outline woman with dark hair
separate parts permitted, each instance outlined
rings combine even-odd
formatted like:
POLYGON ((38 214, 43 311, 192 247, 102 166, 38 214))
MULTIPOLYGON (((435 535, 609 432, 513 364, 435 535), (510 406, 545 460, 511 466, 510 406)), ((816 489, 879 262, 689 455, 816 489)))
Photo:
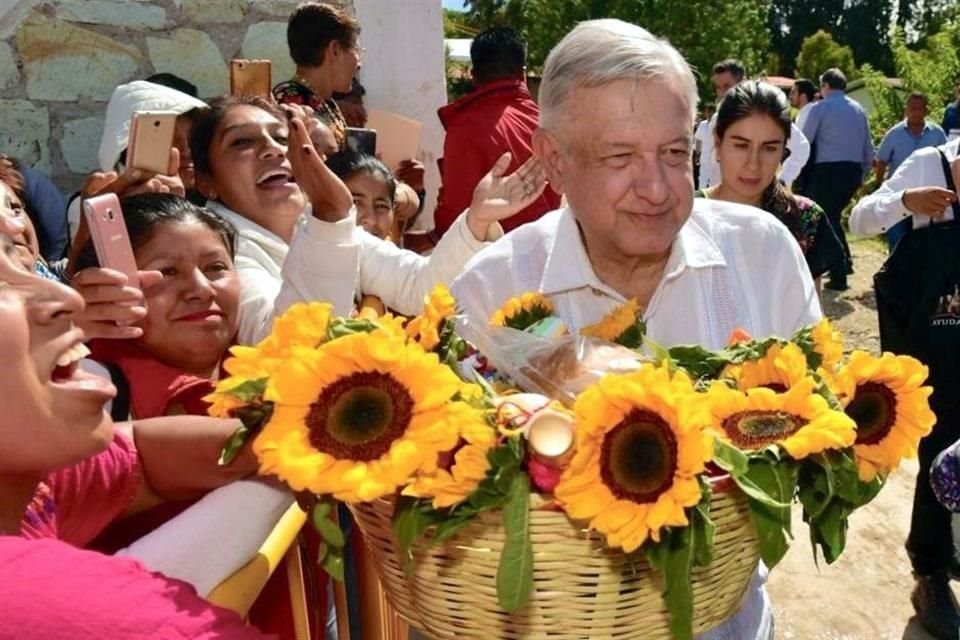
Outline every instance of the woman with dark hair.
MULTIPOLYGON (((140 329, 140 336, 132 339, 96 339, 89 342, 93 360, 103 364, 127 401, 116 417, 128 410, 133 419, 175 414, 206 414, 207 405, 202 398, 211 392, 222 360, 237 333, 239 310, 240 286, 233 262, 236 232, 230 223, 210 211, 172 194, 146 194, 123 199, 121 205, 138 269, 159 272, 163 278, 143 289, 146 314, 135 326, 140 329)), ((78 274, 74 286, 84 297, 93 300, 103 293, 101 285, 89 285, 82 271, 98 265, 93 247, 88 244, 81 252, 77 261, 78 274)))
POLYGON ((296 65, 296 72, 292 79, 278 84, 272 90, 277 103, 302 105, 311 107, 334 134, 340 147, 344 145, 347 124, 343 114, 333 96, 335 92, 349 93, 364 50, 358 44, 360 24, 345 11, 332 5, 316 2, 304 2, 295 9, 288 22, 287 38, 290 55, 296 65))
POLYGON ((397 180, 382 162, 373 156, 347 150, 331 156, 327 161, 327 165, 345 184, 350 191, 357 211, 357 222, 369 233, 381 239, 390 239, 396 242, 401 234, 395 228, 395 220, 394 209, 396 200, 397 180))
POLYGON ((816 245, 823 234, 834 233, 821 208, 810 199, 793 194, 778 180, 777 173, 788 154, 786 145, 791 131, 790 105, 784 93, 776 87, 765 82, 745 81, 732 88, 718 106, 715 134, 715 148, 721 171, 721 182, 697 192, 695 196, 752 205, 773 215, 789 229, 801 246, 813 277, 817 279, 828 269, 816 245))
POLYGON ((268 331, 274 316, 298 300, 329 301, 338 315, 350 315, 360 294, 378 296, 386 306, 409 316, 418 312, 426 295, 438 283, 450 283, 471 256, 502 234, 498 222, 534 202, 546 185, 540 164, 534 159, 509 176, 503 175, 511 157, 505 155, 478 186, 471 207, 461 215, 428 258, 406 251, 363 230, 350 212, 353 198, 346 186, 323 162, 311 142, 303 119, 287 105, 284 112, 265 100, 253 97, 217 99, 196 121, 191 142, 199 189, 208 199, 207 207, 233 223, 238 232, 237 269, 241 284, 239 343, 256 344, 268 331))

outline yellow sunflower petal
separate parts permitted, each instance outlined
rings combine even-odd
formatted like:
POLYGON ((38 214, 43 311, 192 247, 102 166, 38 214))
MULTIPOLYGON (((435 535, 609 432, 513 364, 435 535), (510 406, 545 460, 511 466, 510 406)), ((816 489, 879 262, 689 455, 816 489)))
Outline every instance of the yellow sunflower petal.
POLYGON ((700 501, 700 489, 695 477, 712 456, 712 438, 708 431, 709 417, 688 376, 673 373, 667 368, 647 364, 628 374, 606 376, 578 396, 574 406, 577 435, 577 452, 555 490, 557 500, 572 519, 591 520, 590 526, 606 536, 608 544, 634 550, 649 537, 658 537, 661 527, 688 523, 684 510, 700 501), (630 463, 632 447, 642 447, 646 455, 660 456, 660 462, 639 472, 630 463))

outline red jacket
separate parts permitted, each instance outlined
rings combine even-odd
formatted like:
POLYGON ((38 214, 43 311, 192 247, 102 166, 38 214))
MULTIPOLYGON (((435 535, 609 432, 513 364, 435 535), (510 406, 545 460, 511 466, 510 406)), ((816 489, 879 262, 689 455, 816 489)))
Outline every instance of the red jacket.
MULTIPOLYGON (((440 162, 442 185, 435 214, 435 232, 438 236, 443 234, 469 205, 476 185, 505 151, 513 153, 508 173, 512 173, 532 155, 532 135, 539 122, 539 109, 529 92, 524 81, 508 79, 485 84, 458 100, 439 109, 437 114, 446 130, 443 157, 440 162)), ((537 201, 519 213, 501 223, 506 231, 539 218, 542 214, 559 206, 560 198, 548 187, 537 201)))

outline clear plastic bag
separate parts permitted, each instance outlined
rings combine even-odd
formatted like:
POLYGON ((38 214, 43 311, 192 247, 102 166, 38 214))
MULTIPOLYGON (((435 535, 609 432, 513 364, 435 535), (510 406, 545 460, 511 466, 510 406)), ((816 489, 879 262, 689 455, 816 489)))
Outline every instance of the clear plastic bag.
POLYGON ((571 335, 554 338, 547 338, 506 327, 478 324, 458 315, 455 319, 456 332, 479 351, 497 371, 523 391, 541 394, 571 407, 577 395, 607 373, 625 373, 636 369, 650 358, 631 349, 596 338, 571 335))

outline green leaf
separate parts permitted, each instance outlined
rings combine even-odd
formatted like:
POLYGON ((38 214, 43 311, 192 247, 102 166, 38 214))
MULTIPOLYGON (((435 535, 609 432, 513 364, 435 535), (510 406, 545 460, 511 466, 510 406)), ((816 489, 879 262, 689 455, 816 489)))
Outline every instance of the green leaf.
POLYGON ((466 526, 472 521, 477 513, 474 512, 445 520, 437 524, 429 545, 431 546, 442 543, 452 538, 456 535, 466 526))
POLYGON ((267 378, 262 378, 255 380, 249 380, 237 386, 225 391, 225 393, 232 395, 245 402, 251 402, 261 397, 265 391, 267 384, 267 378))
POLYGON ((322 545, 320 551, 319 564, 326 573, 339 582, 344 582, 344 558, 342 549, 335 549, 327 545, 322 545))
POLYGON ((674 638, 678 640, 693 640, 693 601, 691 573, 696 545, 696 529, 692 527, 665 530, 659 543, 647 544, 646 555, 650 566, 662 575, 664 582, 663 600, 670 614, 670 629, 674 638))
MULTIPOLYGON (((231 464, 250 438, 255 437, 272 416, 273 410, 273 402, 257 402, 256 403, 238 408, 233 411, 234 416, 239 419, 242 425, 233 432, 224 445, 218 463, 221 467, 231 464)), ((259 381, 246 383, 240 386, 252 385, 259 381)), ((265 385, 266 379, 261 380, 265 385)))
POLYGON ((844 505, 839 501, 832 501, 819 517, 810 521, 810 529, 811 541, 814 546, 814 553, 819 545, 828 564, 832 564, 842 553, 845 547, 848 518, 853 509, 844 505))
POLYGON ((222 450, 217 464, 221 466, 226 466, 232 463, 245 444, 250 434, 250 430, 245 426, 241 425, 233 432, 226 442, 222 450))
POLYGON ((529 530, 530 508, 530 484, 528 476, 522 472, 513 477, 508 496, 502 512, 505 538, 497 573, 497 592, 499 604, 506 612, 513 613, 523 608, 528 602, 533 584, 533 550, 529 530))
POLYGON ((271 402, 258 402, 256 403, 238 408, 233 411, 234 415, 250 432, 250 436, 256 435, 269 421, 272 416, 274 404, 271 402))
POLYGON ((694 528, 694 555, 693 562, 695 566, 707 567, 713 562, 713 549, 716 530, 716 526, 709 515, 712 493, 710 486, 702 477, 700 481, 701 489, 701 500, 690 515, 690 526, 694 528))
POLYGON ((398 501, 392 522, 392 528, 400 553, 404 560, 404 570, 409 575, 412 565, 412 550, 414 545, 424 534, 433 523, 433 519, 428 511, 424 509, 420 501, 406 497, 401 497, 398 501))
POLYGON ((713 462, 722 469, 734 476, 742 476, 749 470, 749 460, 747 455, 731 444, 724 441, 719 438, 715 438, 714 443, 714 455, 713 462))
POLYGON ((750 474, 750 462, 752 458, 762 459, 765 454, 763 452, 747 454, 730 444, 719 439, 715 439, 713 462, 722 469, 730 473, 731 477, 750 499, 775 509, 789 507, 789 500, 785 503, 772 496, 762 487, 758 486, 750 474))
POLYGON ((335 340, 342 337, 359 333, 368 333, 377 329, 377 325, 372 321, 364 319, 349 319, 337 318, 332 321, 327 331, 327 336, 328 340, 335 340))
POLYGON ((639 349, 643 344, 646 331, 646 326, 642 318, 637 317, 636 321, 615 338, 614 342, 628 348, 635 349, 639 349))
POLYGON ((827 509, 835 495, 834 474, 832 466, 821 454, 809 456, 801 462, 799 474, 799 487, 798 496, 803 507, 805 520, 814 520, 827 509))
POLYGON ((346 541, 345 536, 339 525, 333 518, 335 511, 335 504, 328 498, 317 502, 312 511, 311 518, 313 526, 326 544, 333 549, 339 550, 344 548, 346 541))
POLYGON ((768 567, 773 568, 782 559, 788 550, 791 538, 791 510, 790 503, 796 491, 798 471, 796 465, 785 460, 778 462, 765 458, 751 459, 748 475, 758 488, 778 502, 783 503, 782 507, 774 507, 766 503, 751 500, 749 504, 751 517, 758 537, 761 558, 768 567))
POLYGON ((724 367, 731 362, 724 352, 715 352, 698 345, 678 345, 669 348, 668 353, 676 365, 690 373, 695 378, 716 378, 724 367))

